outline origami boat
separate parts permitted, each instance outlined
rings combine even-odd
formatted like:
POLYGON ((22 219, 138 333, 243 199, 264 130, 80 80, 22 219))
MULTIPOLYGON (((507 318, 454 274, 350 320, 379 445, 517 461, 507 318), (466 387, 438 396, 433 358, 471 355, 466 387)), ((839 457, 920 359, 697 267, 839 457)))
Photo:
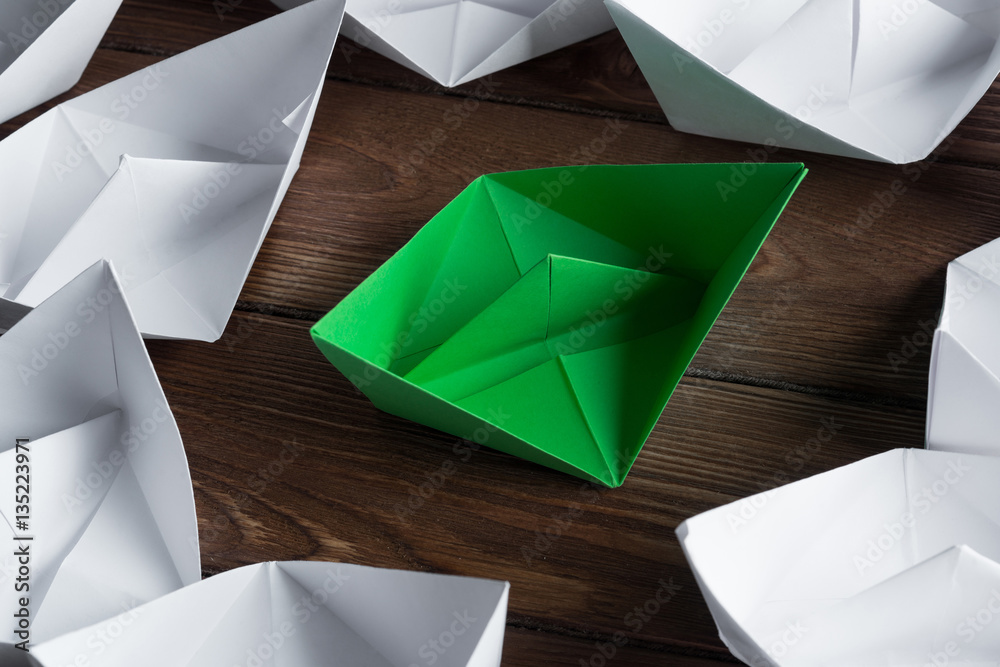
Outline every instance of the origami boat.
MULTIPOLYGON (((201 579, 193 490, 180 435, 114 272, 105 262, 92 266, 20 320, 0 340, 0 465, 13 483, 16 470, 22 490, 5 481, 0 502, 0 528, 5 546, 0 561, 0 611, 6 620, 0 633, 0 656, 28 638, 15 633, 18 618, 30 618, 30 645, 100 621, 201 579)), ((10 304, 0 301, 0 312, 6 312, 10 304)))
POLYGON ((297 169, 317 105, 343 10, 343 0, 319 0, 299 9, 285 13, 179 55, 62 104, 0 142, 0 228, 5 236, 0 249, 0 295, 28 306, 37 305, 88 266, 103 258, 114 261, 140 329, 145 336, 214 341, 221 336, 265 235, 297 169))
MULTIPOLYGON (((370 49, 445 86, 457 86, 615 28, 601 0, 393 0, 349 0, 341 34, 370 49)), ((275 4, 286 9, 304 4, 307 0, 272 0, 275 4)), ((341 46, 349 52, 350 46, 341 46)))
POLYGON ((1000 455, 1000 333, 1000 238, 966 254, 950 263, 948 267, 945 301, 940 323, 935 333, 929 378, 927 421, 927 445, 929 449, 1000 455))
POLYGON ((895 450, 706 512, 683 523, 676 531, 725 644, 746 664, 787 667, 832 665, 980 667, 996 661, 1000 647, 1000 601, 1000 458, 920 450, 895 450))
POLYGON ((406 667, 416 664, 432 664, 438 667, 499 667, 505 628, 509 584, 503 582, 319 562, 275 562, 248 566, 218 575, 109 620, 41 644, 31 652, 41 667, 60 667, 73 664, 77 656, 99 657, 101 667, 144 665, 150 667, 214 667, 235 665, 301 667, 336 664, 354 667, 406 667))
POLYGON ((684 132, 894 163, 907 163, 925 158, 965 117, 1000 73, 1000 7, 992 0, 863 0, 798 0, 758 3, 747 0, 606 0, 609 9, 672 126, 684 132))
POLYGON ((685 370, 806 172, 800 164, 741 165, 568 166, 479 177, 405 246, 313 327, 313 338, 329 360, 382 410, 609 487, 620 485, 685 370))
POLYGON ((0 7, 0 123, 8 120, 68 90, 77 83, 123 0, 4 0, 0 7))

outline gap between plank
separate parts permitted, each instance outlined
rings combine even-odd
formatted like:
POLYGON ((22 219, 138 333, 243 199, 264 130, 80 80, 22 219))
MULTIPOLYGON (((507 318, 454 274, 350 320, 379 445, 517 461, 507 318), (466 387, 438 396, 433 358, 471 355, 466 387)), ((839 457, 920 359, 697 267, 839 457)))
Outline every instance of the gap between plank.
MULTIPOLYGON (((843 390, 833 388, 799 384, 787 381, 763 378, 742 374, 689 366, 683 376, 694 379, 703 379, 723 383, 778 390, 858 404, 883 406, 917 410, 925 410, 926 404, 922 399, 884 394, 873 394, 843 390)), ((327 313, 302 309, 239 300, 234 308, 235 312, 257 313, 262 315, 315 323, 324 317, 327 313)))
MULTIPOLYGON (((488 94, 484 95, 476 95, 459 90, 444 88, 430 81, 424 86, 413 84, 364 78, 360 77, 332 75, 328 72, 324 80, 367 86, 416 94, 431 95, 461 99, 474 99, 485 102, 536 109, 557 111, 592 117, 617 119, 628 122, 638 122, 668 127, 672 132, 677 132, 669 123, 664 114, 648 114, 578 106, 562 102, 552 102, 537 98, 531 99, 521 96, 488 94)), ((165 49, 118 42, 104 42, 99 48, 109 50, 158 57, 170 57, 179 54, 165 49)), ((940 164, 992 171, 1000 171, 1000 164, 974 162, 952 159, 942 154, 934 162, 940 164)), ((735 143, 754 145, 750 142, 735 141, 735 143)), ((805 152, 810 155, 824 155, 811 153, 805 152)))

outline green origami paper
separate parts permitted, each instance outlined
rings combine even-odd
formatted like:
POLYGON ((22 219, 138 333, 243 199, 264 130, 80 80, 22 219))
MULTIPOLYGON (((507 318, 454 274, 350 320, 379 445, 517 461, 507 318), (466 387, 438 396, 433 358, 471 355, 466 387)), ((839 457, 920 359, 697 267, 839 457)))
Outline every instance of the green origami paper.
POLYGON ((684 372, 806 172, 801 164, 721 165, 573 166, 496 174, 479 177, 399 251, 312 328, 313 337, 323 354, 382 410, 606 486, 620 486, 684 372))

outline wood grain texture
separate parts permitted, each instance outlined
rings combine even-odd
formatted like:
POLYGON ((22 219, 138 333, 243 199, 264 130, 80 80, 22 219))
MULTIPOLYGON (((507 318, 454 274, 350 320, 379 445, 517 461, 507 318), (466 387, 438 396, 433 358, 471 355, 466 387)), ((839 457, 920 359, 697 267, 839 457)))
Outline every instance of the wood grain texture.
MULTIPOLYGON (((619 35, 615 31, 450 91, 370 52, 338 45, 301 167, 258 258, 224 338, 216 344, 154 341, 148 346, 181 429, 195 482, 205 575, 261 560, 324 559, 507 579, 513 584, 504 665, 579 665, 620 631, 627 638, 614 663, 692 667, 735 662, 722 645, 673 533, 679 522, 713 507, 889 449, 922 444, 930 329, 941 305, 945 265, 953 258, 1000 235, 999 89, 995 85, 933 161, 905 168, 788 151, 768 156, 771 161, 804 161, 811 171, 695 359, 621 490, 591 489, 577 480, 491 450, 472 451, 448 435, 381 413, 325 360, 309 341, 308 327, 389 257, 475 177, 488 172, 592 162, 626 163, 746 161, 755 147, 679 133, 670 128, 619 35), (674 598, 641 624, 633 613, 655 595, 663 581, 681 587, 674 598), (825 421, 837 424, 836 436, 817 451, 803 449, 825 421)), ((2 138, 53 104, 277 13, 267 0, 126 0, 80 84, 60 99, 0 126, 2 138)))
POLYGON ((716 506, 895 447, 921 445, 923 412, 688 377, 682 382, 621 490, 593 489, 575 479, 486 448, 473 452, 450 436, 380 412, 322 357, 308 337, 308 321, 240 312, 216 345, 151 342, 149 347, 182 430, 196 482, 206 571, 215 572, 263 559, 329 559, 506 579, 512 582, 511 621, 569 636, 593 634, 605 638, 620 630, 638 643, 710 651, 718 648, 714 629, 674 536, 674 529, 686 518, 716 506), (639 630, 629 626, 628 613, 654 596, 662 580, 682 586, 679 595, 639 630), (805 457, 797 455, 818 432, 824 420, 836 424, 836 437, 805 457), (285 465, 277 458, 286 445, 297 451, 294 462, 285 465), (538 536, 558 532, 552 543, 538 536))
MULTIPOLYGON (((1000 171, 981 167, 934 162, 902 168, 782 150, 772 160, 805 160, 811 171, 693 364, 699 372, 749 382, 785 383, 814 390, 869 394, 914 405, 923 402, 930 347, 925 332, 940 310, 945 265, 951 259, 1000 235, 1000 218, 996 217, 1000 171), (900 356, 915 337, 917 346, 913 357, 900 356), (893 184, 906 189, 902 197, 892 194, 893 184)), ((587 162, 580 146, 601 148, 605 129, 613 139, 596 158, 609 163, 740 161, 746 153, 735 144, 677 133, 660 124, 629 121, 611 127, 608 119, 478 101, 469 113, 453 98, 332 81, 327 86, 300 169, 242 297, 260 309, 288 308, 318 318, 397 250, 476 176, 489 172, 587 162)), ((158 61, 156 57, 137 54, 100 51, 77 93, 158 61)))
MULTIPOLYGON (((619 33, 612 31, 489 76, 487 86, 475 82, 449 90, 358 45, 350 39, 339 41, 330 65, 331 78, 438 95, 474 96, 507 103, 601 115, 609 115, 666 124, 665 116, 619 33)), ((104 46, 130 50, 139 50, 159 55, 172 55, 275 14, 279 10, 267 0, 173 0, 169 2, 127 0, 107 35, 104 46)), ((955 143, 948 160, 981 163, 998 166, 995 146, 1000 132, 1000 87, 997 83, 955 131, 955 143)))

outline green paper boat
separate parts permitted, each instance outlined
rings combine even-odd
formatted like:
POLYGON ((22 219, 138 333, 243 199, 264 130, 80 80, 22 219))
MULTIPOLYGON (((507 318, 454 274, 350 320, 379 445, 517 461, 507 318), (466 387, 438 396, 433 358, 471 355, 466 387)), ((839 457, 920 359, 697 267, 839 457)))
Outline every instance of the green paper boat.
POLYGON ((586 166, 510 172, 480 177, 439 213, 416 236, 312 328, 313 338, 327 358, 382 410, 579 477, 613 487, 620 486, 678 382, 806 172, 801 164, 586 166))

